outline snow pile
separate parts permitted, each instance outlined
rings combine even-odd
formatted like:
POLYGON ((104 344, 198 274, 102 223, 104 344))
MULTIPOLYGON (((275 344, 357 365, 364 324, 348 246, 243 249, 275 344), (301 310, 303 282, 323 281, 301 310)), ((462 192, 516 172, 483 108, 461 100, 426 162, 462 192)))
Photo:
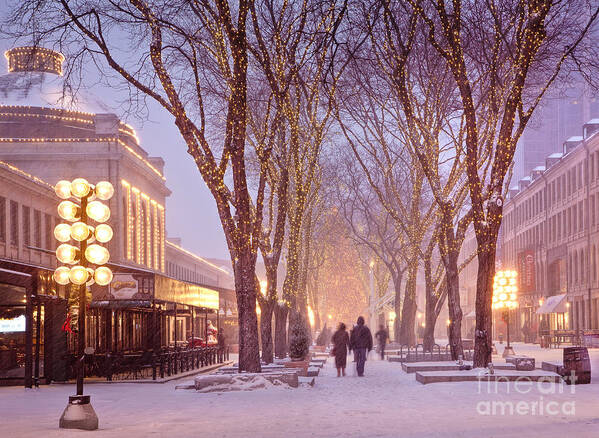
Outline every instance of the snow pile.
POLYGON ((290 386, 279 380, 270 381, 262 376, 257 375, 249 378, 245 378, 242 376, 232 376, 232 382, 224 384, 217 384, 196 390, 200 393, 220 392, 239 391, 252 391, 258 389, 262 389, 281 388, 290 389, 290 386))

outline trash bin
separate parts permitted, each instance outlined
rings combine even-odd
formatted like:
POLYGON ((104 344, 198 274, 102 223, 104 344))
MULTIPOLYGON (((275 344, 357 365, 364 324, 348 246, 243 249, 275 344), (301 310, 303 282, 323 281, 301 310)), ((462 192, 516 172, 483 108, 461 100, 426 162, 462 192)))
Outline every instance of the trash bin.
POLYGON ((591 383, 591 367, 589 354, 586 347, 566 347, 563 351, 563 363, 562 376, 567 384, 587 384, 591 383), (574 381, 571 380, 574 375, 574 381))

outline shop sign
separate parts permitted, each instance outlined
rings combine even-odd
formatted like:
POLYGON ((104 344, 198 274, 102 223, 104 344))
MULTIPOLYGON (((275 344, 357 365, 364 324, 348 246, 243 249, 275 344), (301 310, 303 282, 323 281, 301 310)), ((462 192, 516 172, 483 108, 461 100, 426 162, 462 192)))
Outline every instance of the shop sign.
POLYGON ((113 280, 110 285, 110 293, 113 299, 132 299, 138 291, 138 282, 132 274, 115 274, 113 280))
POLYGON ((26 322, 25 315, 22 315, 15 318, 9 319, 0 319, 0 333, 24 332, 26 331, 26 322))
POLYGON ((531 292, 535 290, 535 263, 534 254, 532 250, 526 250, 518 254, 518 275, 520 282, 520 292, 526 293, 531 292))

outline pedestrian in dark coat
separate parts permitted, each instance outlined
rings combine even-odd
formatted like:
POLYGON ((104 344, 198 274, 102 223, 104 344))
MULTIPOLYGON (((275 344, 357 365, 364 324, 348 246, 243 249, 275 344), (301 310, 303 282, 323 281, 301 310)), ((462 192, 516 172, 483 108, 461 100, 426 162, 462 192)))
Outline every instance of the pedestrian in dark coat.
POLYGON ((384 360, 384 357, 385 347, 389 336, 387 331, 383 325, 380 325, 380 329, 379 330, 375 335, 375 336, 378 341, 379 347, 379 351, 381 356, 381 360, 384 360))
POLYGON ((364 369, 367 353, 372 350, 373 340, 371 332, 369 328, 365 324, 364 318, 361 316, 357 318, 357 323, 352 332, 350 339, 350 350, 354 350, 355 354, 355 359, 357 363, 357 370, 358 376, 364 376, 364 369))
POLYGON ((335 365, 337 369, 337 377, 344 376, 346 375, 345 371, 347 359, 347 355, 349 343, 349 337, 344 323, 340 322, 337 331, 332 335, 333 350, 335 358, 335 365))

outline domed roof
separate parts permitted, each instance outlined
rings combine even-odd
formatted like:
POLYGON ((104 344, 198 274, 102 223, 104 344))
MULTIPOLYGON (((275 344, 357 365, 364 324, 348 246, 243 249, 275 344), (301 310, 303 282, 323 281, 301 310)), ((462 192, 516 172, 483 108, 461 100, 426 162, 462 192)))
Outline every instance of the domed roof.
POLYGON ((0 76, 0 105, 40 107, 92 113, 112 113, 112 109, 102 101, 91 93, 79 90, 75 93, 66 85, 62 73, 62 63, 64 59, 62 54, 48 49, 36 47, 20 47, 6 51, 5 56, 8 61, 8 74, 0 76))

